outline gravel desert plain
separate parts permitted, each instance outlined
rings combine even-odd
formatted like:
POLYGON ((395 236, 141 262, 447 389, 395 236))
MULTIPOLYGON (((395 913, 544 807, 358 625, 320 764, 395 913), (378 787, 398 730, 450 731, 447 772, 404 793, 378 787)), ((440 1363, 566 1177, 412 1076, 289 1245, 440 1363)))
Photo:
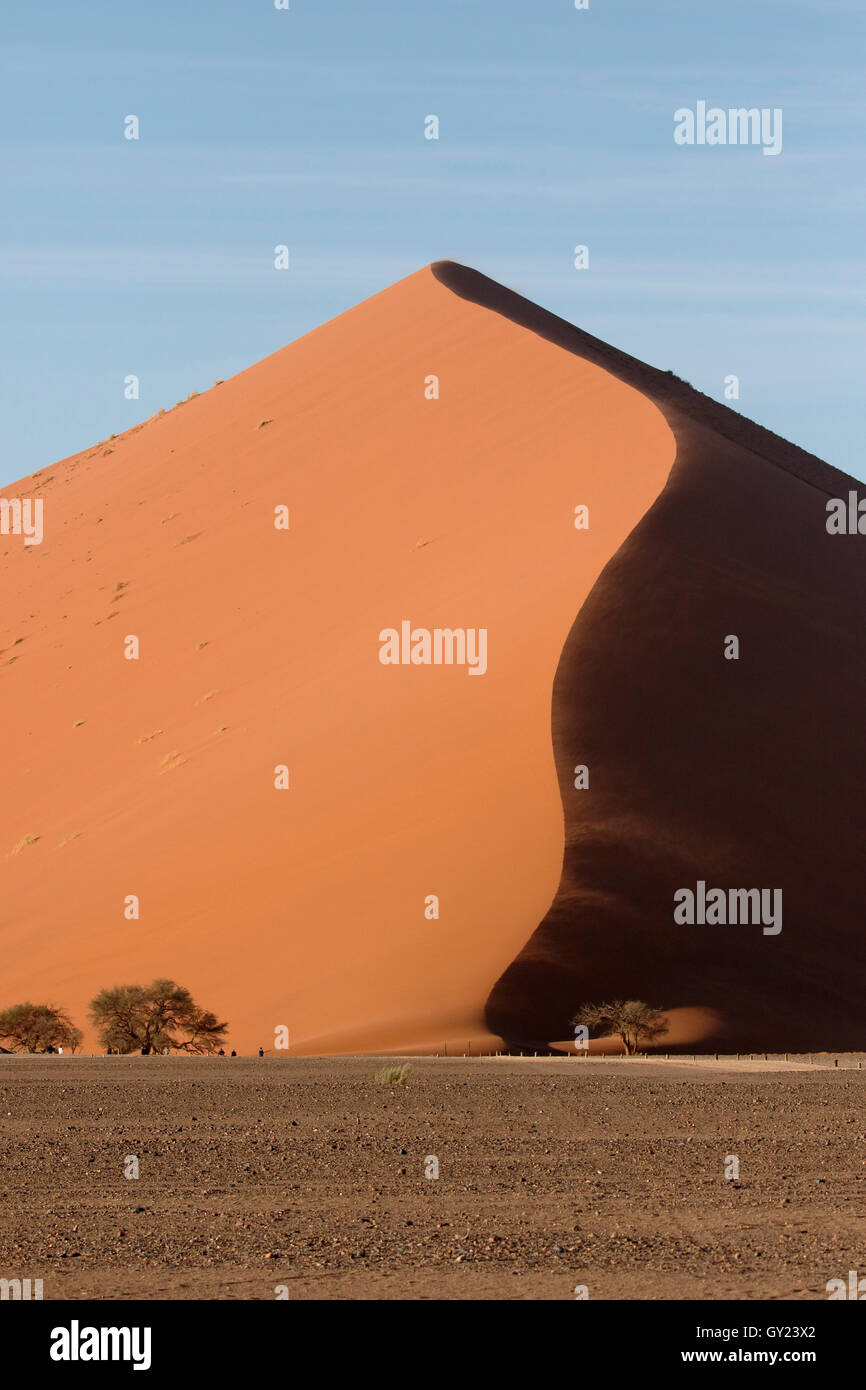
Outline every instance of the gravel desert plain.
POLYGON ((866 1170, 866 1078, 856 1054, 781 1059, 645 1058, 414 1058, 404 1087, 377 1084, 378 1058, 241 1058, 5 1057, 0 1060, 0 1153, 5 1191, 0 1227, 5 1263, 44 1280, 44 1299, 463 1299, 826 1300, 828 1283, 862 1264, 866 1170))

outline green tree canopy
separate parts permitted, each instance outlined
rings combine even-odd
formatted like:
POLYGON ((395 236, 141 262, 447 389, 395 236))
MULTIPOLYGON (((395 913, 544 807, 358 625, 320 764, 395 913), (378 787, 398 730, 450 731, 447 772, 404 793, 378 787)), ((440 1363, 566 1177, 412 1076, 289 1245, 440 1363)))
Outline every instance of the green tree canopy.
POLYGON ((50 1048, 63 1047, 73 1051, 80 1045, 83 1035, 65 1012, 60 1009, 46 1004, 37 1005, 27 1002, 9 1007, 0 1014, 0 1038, 9 1045, 6 1050, 15 1051, 45 1052, 50 1048))
POLYGON ((166 1048, 202 1054, 216 1052, 224 1042, 228 1024, 219 1022, 214 1014, 199 1007, 187 989, 168 979, 156 979, 149 986, 131 985, 103 989, 91 1002, 89 1015, 103 1045, 115 1052, 130 1053, 142 1050, 146 1053, 160 1052, 166 1048))

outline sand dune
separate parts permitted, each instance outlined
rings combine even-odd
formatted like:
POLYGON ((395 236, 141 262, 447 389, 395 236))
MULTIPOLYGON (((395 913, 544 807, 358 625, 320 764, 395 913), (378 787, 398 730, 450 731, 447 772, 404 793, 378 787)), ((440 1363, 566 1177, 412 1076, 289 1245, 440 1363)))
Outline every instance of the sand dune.
POLYGON ((567 1018, 584 999, 638 994, 675 1011, 677 1044, 722 1037, 741 1047, 848 1047, 862 1044, 862 842, 863 571, 856 540, 826 536, 823 505, 853 482, 672 378, 625 357, 473 272, 446 262, 413 275, 205 394, 4 491, 6 497, 44 497, 44 543, 1 535, 0 681, 6 738, 0 841, 4 1005, 29 997, 62 1002, 81 1022, 98 987, 170 974, 231 1023, 231 1047, 273 1049, 275 1028, 288 1027, 293 1052, 473 1051, 568 1038, 567 1018), (724 885, 785 887, 785 929, 673 927, 671 893, 699 877, 724 885), (486 632, 486 671, 465 664, 382 664, 380 633, 486 632), (741 634, 742 660, 722 660, 724 634, 741 634), (590 766, 590 790, 573 789, 575 764, 590 766), (131 894, 140 897, 140 920, 123 916, 131 894), (274 527, 277 507, 289 508, 289 530, 274 527), (289 768, 289 789, 274 787, 278 766, 289 768), (125 639, 135 636, 141 655, 125 660, 125 639), (578 506, 588 507, 589 529, 574 527, 578 506))
POLYGON ((634 389, 495 312, 459 297, 426 268, 232 379, 136 429, 5 490, 5 496, 44 497, 44 543, 25 549, 19 536, 0 537, 4 573, 0 670, 6 739, 5 794, 1 811, 3 1002, 38 996, 64 1003, 83 1024, 86 1003, 100 986, 170 974, 232 1023, 231 1046, 272 1048, 276 1026, 288 1026, 293 1051, 496 1048, 482 1015, 490 988, 525 942, 555 893, 565 843, 550 730, 550 691, 567 633, 603 568, 662 490, 674 459, 674 438, 660 411, 634 389), (459 666, 383 666, 378 633, 406 621, 420 628, 487 629, 488 670, 478 679, 459 666), (590 530, 575 530, 574 508, 590 507, 590 530), (124 918, 129 894, 140 896, 140 921, 124 918), (277 506, 290 508, 290 530, 274 529, 277 506), (139 638, 140 659, 124 659, 125 637, 139 638), (289 767, 289 790, 274 789, 277 765, 289 767), (424 916, 428 895, 439 896, 439 919, 424 916), (429 376, 439 378, 439 399, 424 396, 429 376))

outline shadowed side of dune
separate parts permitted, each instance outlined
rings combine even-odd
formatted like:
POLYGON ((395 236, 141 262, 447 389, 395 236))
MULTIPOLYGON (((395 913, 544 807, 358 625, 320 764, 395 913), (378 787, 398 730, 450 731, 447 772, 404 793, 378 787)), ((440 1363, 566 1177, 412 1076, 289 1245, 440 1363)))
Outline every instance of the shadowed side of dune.
POLYGON ((826 497, 844 495, 856 482, 678 381, 606 347, 511 293, 458 266, 436 268, 453 289, 598 362, 655 400, 675 432, 678 461, 665 490, 604 570, 573 624, 552 690, 552 732, 566 828, 562 879, 549 912, 490 993, 486 1013, 490 1029, 521 1047, 569 1036, 568 1020, 583 1001, 642 996, 663 1007, 715 1010, 721 1023, 696 1027, 691 1041, 743 1049, 855 1048, 864 1042, 863 985, 866 975, 862 862, 866 823, 860 771, 866 763, 866 660, 861 639, 866 613, 863 556, 858 538, 827 535, 826 497), (783 889, 781 933, 764 936, 761 925, 680 925, 674 922, 674 893, 700 880, 710 887, 783 889), (728 635, 740 638, 740 660, 723 657, 728 635), (574 788, 574 767, 589 767, 589 789, 574 788))

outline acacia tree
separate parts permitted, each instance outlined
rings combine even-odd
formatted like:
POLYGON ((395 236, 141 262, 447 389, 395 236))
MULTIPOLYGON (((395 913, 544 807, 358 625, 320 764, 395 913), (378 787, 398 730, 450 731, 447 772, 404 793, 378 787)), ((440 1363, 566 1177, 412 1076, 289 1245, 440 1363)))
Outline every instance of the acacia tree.
POLYGON ((62 1047, 75 1051, 82 1041, 83 1035, 63 1010, 46 1004, 37 1005, 27 1002, 9 1007, 0 1014, 0 1037, 8 1044, 7 1051, 25 1051, 42 1053, 62 1047))
POLYGON ((572 1025, 579 1024, 587 1027, 591 1036, 602 1037, 616 1034, 621 1040, 627 1055, 633 1055, 641 1043, 651 1042, 668 1031, 669 1025, 662 1011, 638 1000, 616 1000, 608 1003, 584 1005, 570 1021, 572 1025))
POLYGON ((198 1007, 188 990, 167 979, 156 979, 149 986, 129 985, 102 990, 90 1004, 89 1015, 103 1045, 113 1051, 127 1054, 138 1050, 147 1054, 161 1051, 166 1048, 200 1054, 215 1053, 224 1042, 228 1024, 219 1022, 214 1014, 198 1007))

